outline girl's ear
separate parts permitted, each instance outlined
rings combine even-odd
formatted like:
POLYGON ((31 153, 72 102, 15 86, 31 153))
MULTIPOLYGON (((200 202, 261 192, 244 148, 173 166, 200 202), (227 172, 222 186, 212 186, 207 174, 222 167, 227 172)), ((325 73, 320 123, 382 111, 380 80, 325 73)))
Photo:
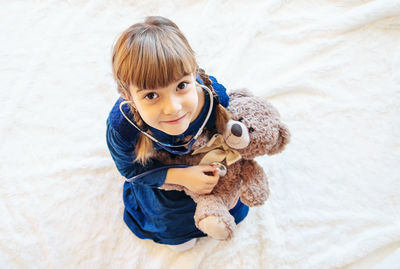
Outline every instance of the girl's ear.
POLYGON ((122 97, 126 100, 130 100, 127 98, 129 98, 126 92, 122 92, 122 97))
POLYGON ((135 110, 136 110, 136 108, 135 104, 128 94, 126 92, 122 92, 122 96, 125 100, 130 101, 131 101, 130 104, 131 107, 135 110))

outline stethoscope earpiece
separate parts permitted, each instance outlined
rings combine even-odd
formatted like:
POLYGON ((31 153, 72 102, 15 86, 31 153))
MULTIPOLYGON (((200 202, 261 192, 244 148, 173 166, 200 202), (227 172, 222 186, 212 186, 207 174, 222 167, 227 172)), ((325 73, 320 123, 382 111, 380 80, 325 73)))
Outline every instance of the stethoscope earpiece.
POLYGON ((197 139, 201 134, 206 124, 210 117, 213 107, 214 103, 214 99, 212 91, 206 86, 198 83, 195 84, 205 89, 208 93, 210 98, 210 104, 208 112, 206 117, 203 123, 199 129, 195 136, 194 136, 187 142, 183 144, 177 145, 173 145, 161 142, 156 139, 156 138, 140 129, 136 124, 127 117, 123 111, 122 106, 126 104, 130 103, 133 101, 125 100, 127 101, 122 101, 119 106, 120 111, 127 121, 132 125, 139 131, 154 142, 167 151, 172 154, 181 155, 182 155, 186 154, 190 152, 193 145, 197 139), (181 147, 188 148, 184 151, 182 151, 171 149, 172 148, 179 148, 181 147))

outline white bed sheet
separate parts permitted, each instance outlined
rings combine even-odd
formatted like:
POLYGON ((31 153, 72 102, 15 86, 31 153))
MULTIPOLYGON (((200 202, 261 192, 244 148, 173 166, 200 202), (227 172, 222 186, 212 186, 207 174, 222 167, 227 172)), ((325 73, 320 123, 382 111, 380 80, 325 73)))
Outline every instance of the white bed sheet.
POLYGON ((1 1, 0 16, 0 117, 1 121, 0 172, 0 268, 378 268, 400 268, 400 32, 400 3, 396 0, 306 1, 1 1), (292 133, 292 142, 282 154, 257 159, 263 166, 270 180, 271 197, 264 206, 251 209, 247 218, 239 225, 234 238, 227 243, 203 237, 193 250, 178 254, 166 247, 136 238, 123 223, 122 179, 115 167, 105 144, 105 121, 111 107, 118 96, 111 74, 110 56, 112 44, 123 30, 148 15, 161 15, 173 19, 185 33, 196 52, 200 65, 229 89, 246 87, 269 100, 277 107, 292 133))

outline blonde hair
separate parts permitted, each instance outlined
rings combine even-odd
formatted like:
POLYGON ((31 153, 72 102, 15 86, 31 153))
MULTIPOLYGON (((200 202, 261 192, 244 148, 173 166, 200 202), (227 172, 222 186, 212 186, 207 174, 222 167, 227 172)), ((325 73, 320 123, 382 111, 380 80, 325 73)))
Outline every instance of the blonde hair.
MULTIPOLYGON (((194 53, 187 40, 176 24, 166 18, 158 16, 151 16, 146 18, 143 23, 136 23, 124 31, 118 39, 113 47, 112 58, 112 68, 113 76, 117 84, 117 88, 119 93, 129 100, 132 100, 130 89, 134 86, 140 89, 152 89, 164 87, 191 73, 198 73, 206 86, 207 86, 215 93, 211 86, 211 82, 208 77, 202 69, 198 68, 194 53)), ((141 133, 138 139, 135 149, 136 157, 135 161, 141 162, 143 164, 150 158, 153 147, 152 141, 147 137, 141 133)), ((217 130, 222 131, 229 117, 227 111, 220 105, 217 106, 217 130)), ((134 120, 142 130, 145 125, 139 114, 135 109, 131 103, 130 107, 134 117, 134 120)), ((150 130, 144 130, 150 134, 150 130)))

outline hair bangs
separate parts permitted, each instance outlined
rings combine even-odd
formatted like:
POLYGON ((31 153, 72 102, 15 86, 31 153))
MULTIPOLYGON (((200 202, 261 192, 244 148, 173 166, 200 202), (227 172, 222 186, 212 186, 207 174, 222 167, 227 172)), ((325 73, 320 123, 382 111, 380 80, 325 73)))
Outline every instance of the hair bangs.
POLYGON ((187 43, 185 44, 186 39, 182 40, 182 37, 178 36, 179 33, 172 35, 153 27, 143 31, 141 38, 138 38, 138 44, 132 47, 136 47, 137 51, 131 54, 136 59, 130 59, 134 66, 130 83, 140 89, 153 89, 165 87, 185 76, 196 71, 197 67, 194 52, 187 43))

